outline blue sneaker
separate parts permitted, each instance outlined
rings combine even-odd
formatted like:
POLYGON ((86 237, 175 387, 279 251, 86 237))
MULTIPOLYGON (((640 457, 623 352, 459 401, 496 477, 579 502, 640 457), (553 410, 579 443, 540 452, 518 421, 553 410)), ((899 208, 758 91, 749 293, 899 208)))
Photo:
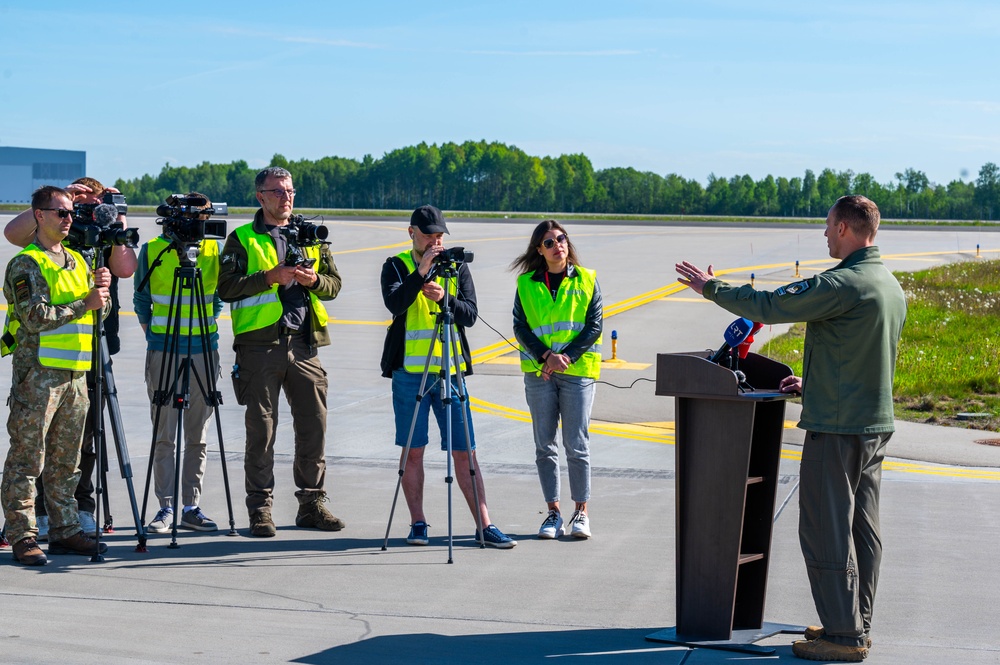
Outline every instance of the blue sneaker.
POLYGON ((408 536, 406 542, 411 545, 418 545, 425 546, 429 544, 428 529, 429 525, 423 521, 418 521, 411 525, 411 528, 408 536))
MULTIPOLYGON (((501 532, 495 525, 491 524, 483 530, 483 540, 487 546, 503 549, 510 549, 516 546, 518 542, 501 532)), ((478 541, 478 532, 477 539, 478 541)))

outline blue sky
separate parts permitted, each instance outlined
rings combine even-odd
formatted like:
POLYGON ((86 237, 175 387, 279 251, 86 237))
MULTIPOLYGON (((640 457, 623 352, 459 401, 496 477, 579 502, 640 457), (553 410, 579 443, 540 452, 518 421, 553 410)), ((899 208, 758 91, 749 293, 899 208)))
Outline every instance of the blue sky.
POLYGON ((0 145, 87 150, 89 175, 108 181, 159 172, 162 166, 243 160, 263 167, 277 151, 291 159, 336 155, 357 158, 413 144, 486 139, 511 144, 537 156, 584 152, 598 169, 619 165, 706 181, 707 175, 801 176, 806 168, 867 171, 884 183, 908 167, 924 171, 933 182, 975 178, 984 162, 1000 162, 1000 88, 998 84, 1000 3, 978 2, 629 1, 385 2, 110 2, 92 3, 0 1, 0 145))

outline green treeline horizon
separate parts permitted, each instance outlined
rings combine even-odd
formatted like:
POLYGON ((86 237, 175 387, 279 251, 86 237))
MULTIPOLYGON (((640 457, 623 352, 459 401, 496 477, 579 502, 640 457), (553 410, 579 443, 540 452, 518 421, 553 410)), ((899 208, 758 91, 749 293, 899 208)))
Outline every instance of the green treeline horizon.
MULTIPOLYGON (((334 156, 313 160, 290 161, 276 153, 269 164, 290 170, 297 191, 296 208, 375 209, 404 210, 427 204, 454 211, 545 212, 647 215, 690 215, 823 217, 836 199, 845 194, 861 194, 875 201, 886 218, 991 220, 1000 215, 1000 167, 991 161, 982 166, 975 181, 954 180, 946 185, 931 183, 924 172, 911 168, 895 174, 895 181, 882 184, 869 174, 823 168, 818 175, 809 169, 800 177, 771 176, 756 180, 745 174, 723 178, 710 174, 706 185, 673 173, 662 175, 629 167, 614 167, 595 171, 588 157, 582 153, 539 158, 503 142, 467 141, 463 143, 421 144, 392 150, 377 160, 366 154, 362 160, 334 156)), ((131 204, 156 205, 172 194, 199 191, 214 201, 255 208, 254 170, 243 159, 226 164, 202 163, 194 167, 164 165, 160 173, 114 183, 131 204)))

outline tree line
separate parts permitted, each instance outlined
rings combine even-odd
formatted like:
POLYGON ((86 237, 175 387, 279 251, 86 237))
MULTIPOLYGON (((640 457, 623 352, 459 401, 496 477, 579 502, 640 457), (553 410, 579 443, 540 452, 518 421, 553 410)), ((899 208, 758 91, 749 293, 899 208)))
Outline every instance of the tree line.
MULTIPOLYGON (((822 217, 840 195, 862 194, 877 202, 884 217, 899 218, 992 220, 1000 215, 1000 167, 991 162, 982 166, 975 181, 954 180, 946 185, 931 183, 924 172, 910 168, 896 174, 893 181, 881 184, 869 173, 823 169, 818 175, 807 169, 802 177, 767 176, 756 181, 750 175, 735 175, 727 178, 709 174, 706 185, 673 173, 665 175, 620 166, 595 171, 588 157, 582 153, 539 158, 502 142, 468 141, 463 143, 421 144, 392 150, 378 160, 367 154, 361 160, 339 157, 292 161, 277 153, 269 165, 285 167, 294 175, 297 208, 406 209, 429 203, 446 210, 626 214, 822 217)), ((116 186, 132 204, 156 205, 172 194, 196 190, 232 206, 256 206, 253 170, 242 159, 225 165, 206 162, 194 167, 165 165, 158 175, 116 181, 116 186)))

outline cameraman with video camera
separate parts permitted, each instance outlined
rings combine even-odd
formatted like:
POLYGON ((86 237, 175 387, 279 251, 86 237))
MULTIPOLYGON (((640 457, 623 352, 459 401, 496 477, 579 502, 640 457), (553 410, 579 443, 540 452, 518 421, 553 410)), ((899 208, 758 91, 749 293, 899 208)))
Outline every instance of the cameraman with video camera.
MULTIPOLYGON (((401 484, 411 517, 411 529, 406 542, 412 545, 429 544, 427 521, 423 510, 424 452, 428 444, 429 414, 432 406, 442 435, 442 450, 447 450, 445 408, 438 389, 431 390, 418 402, 418 395, 441 300, 445 294, 443 281, 432 273, 445 260, 458 262, 457 287, 452 280, 449 301, 453 308, 461 356, 453 359, 465 376, 472 373, 472 362, 465 329, 477 322, 478 310, 474 285, 467 262, 459 262, 455 251, 444 249, 443 237, 448 231, 441 210, 426 204, 412 212, 409 230, 412 248, 385 260, 381 275, 381 286, 384 303, 393 317, 386 338, 381 362, 382 376, 392 379, 392 387, 396 445, 402 447, 401 466, 405 466, 401 484), (403 459, 415 408, 420 410, 412 435, 407 458, 403 459)), ((470 448, 475 452, 475 440, 468 400, 451 410, 452 452, 458 484, 474 516, 480 517, 485 545, 502 549, 511 549, 518 543, 499 530, 490 520, 482 477, 475 454, 467 449, 462 421, 462 408, 469 426, 470 448), (475 479, 470 476, 469 455, 475 464, 475 479)), ((441 372, 440 345, 436 359, 432 358, 427 372, 435 377, 441 372)))
MULTIPOLYGON (((110 354, 114 355, 120 350, 118 280, 131 277, 137 267, 137 258, 134 249, 125 245, 116 244, 104 249, 104 264, 111 272, 110 294, 111 310, 104 322, 105 337, 110 354)), ((85 423, 79 466, 80 478, 75 494, 78 506, 79 518, 85 533, 94 535, 98 527, 95 520, 96 503, 93 476, 96 459, 93 427, 94 417, 93 408, 101 406, 92 404, 85 423)), ((81 177, 64 189, 72 198, 75 227, 81 216, 116 195, 120 196, 118 190, 112 187, 106 187, 94 178, 81 177)), ((20 213, 4 227, 4 234, 7 240, 18 247, 27 247, 34 239, 37 229, 35 217, 30 209, 20 213)), ((38 496, 36 501, 39 541, 47 540, 49 523, 44 500, 44 482, 39 478, 36 484, 38 496)), ((120 206, 116 221, 123 230, 128 228, 126 216, 120 206)), ((94 389, 93 371, 88 371, 87 376, 88 393, 94 389)))
POLYGON ((272 538, 277 532, 272 516, 274 477, 274 453, 278 420, 278 394, 284 390, 294 422, 294 451, 293 474, 299 504, 295 526, 338 532, 346 525, 325 508, 327 376, 318 356, 317 347, 331 344, 327 327, 328 315, 322 301, 335 299, 343 284, 327 245, 319 242, 326 234, 292 216, 295 191, 290 173, 282 167, 269 167, 256 174, 256 197, 261 206, 251 223, 237 228, 227 238, 220 261, 218 292, 224 302, 230 302, 236 359, 232 374, 237 402, 245 407, 246 444, 245 467, 247 499, 251 536, 272 538))
POLYGON ((184 509, 179 521, 179 527, 200 531, 217 531, 217 524, 203 513, 199 505, 207 458, 206 432, 213 409, 206 399, 205 391, 210 384, 205 376, 205 353, 211 353, 208 364, 215 375, 212 384, 217 383, 220 374, 217 319, 224 307, 217 293, 219 266, 219 242, 193 230, 210 217, 209 213, 199 214, 199 210, 212 210, 213 206, 203 194, 192 192, 183 197, 172 196, 167 199, 164 212, 168 217, 161 219, 164 233, 142 245, 134 280, 133 305, 147 342, 145 379, 151 403, 151 417, 156 425, 154 436, 153 471, 154 492, 159 502, 159 510, 146 528, 151 533, 169 533, 172 527, 178 409, 169 404, 159 408, 153 396, 163 383, 164 368, 177 367, 164 361, 172 354, 191 358, 190 366, 194 374, 183 424, 185 442, 181 478, 181 501, 184 509), (201 271, 205 302, 183 301, 183 292, 174 295, 180 307, 181 330, 175 331, 170 324, 170 305, 176 271, 181 265, 178 253, 196 249, 195 267, 201 271), (203 348, 201 332, 204 332, 211 348, 203 348), (203 305, 208 319, 201 321, 199 305, 203 305), (176 349, 169 342, 173 333, 178 333, 176 349))

